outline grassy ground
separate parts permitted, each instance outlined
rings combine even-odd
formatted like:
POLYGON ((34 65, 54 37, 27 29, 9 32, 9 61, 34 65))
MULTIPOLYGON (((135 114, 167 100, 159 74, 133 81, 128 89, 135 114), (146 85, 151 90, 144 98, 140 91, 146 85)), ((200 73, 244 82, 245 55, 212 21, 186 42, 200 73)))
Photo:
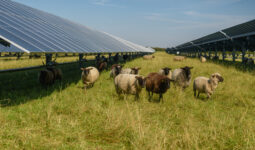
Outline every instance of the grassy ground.
MULTIPOLYGON (((65 74, 63 83, 58 82, 54 86, 47 89, 41 88, 37 82, 37 70, 24 73, 8 74, 0 75, 1 86, 0 97, 2 101, 0 109, 0 149, 7 149, 122 149, 212 149, 255 149, 255 81, 254 74, 242 72, 232 67, 223 66, 209 62, 201 64, 198 59, 188 59, 182 62, 175 62, 171 59, 174 57, 163 52, 157 52, 154 60, 146 61, 141 58, 136 59, 130 62, 126 63, 125 67, 138 66, 142 67, 141 74, 146 75, 150 72, 154 72, 165 66, 175 69, 186 65, 195 67, 192 71, 193 79, 197 76, 208 76, 215 72, 221 73, 225 80, 219 86, 210 100, 205 100, 206 95, 201 95, 200 99, 193 98, 192 88, 190 87, 184 91, 171 87, 169 91, 164 95, 164 103, 148 102, 148 98, 145 90, 143 90, 139 101, 134 101, 134 96, 124 96, 123 99, 119 99, 114 90, 113 80, 109 79, 109 71, 102 73, 93 88, 84 93, 80 79, 80 72, 77 64, 64 66, 62 69, 65 74)), ((159 98, 156 94, 154 99, 159 98)))

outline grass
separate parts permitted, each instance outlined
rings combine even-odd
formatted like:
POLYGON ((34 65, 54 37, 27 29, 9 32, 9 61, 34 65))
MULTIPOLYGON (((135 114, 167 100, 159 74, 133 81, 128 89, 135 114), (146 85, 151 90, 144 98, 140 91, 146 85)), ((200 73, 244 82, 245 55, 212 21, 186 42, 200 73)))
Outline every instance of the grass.
MULTIPOLYGON (((120 149, 210 149, 255 149, 255 100, 255 82, 254 73, 250 72, 242 72, 230 66, 223 66, 209 62, 201 64, 198 59, 188 59, 182 62, 174 62, 171 55, 161 52, 156 52, 154 60, 146 61, 141 58, 136 59, 125 64, 125 67, 138 66, 142 67, 140 74, 147 75, 148 73, 157 71, 161 68, 167 66, 175 69, 186 65, 193 66, 192 75, 192 80, 197 76, 208 76, 215 72, 221 73, 225 80, 218 87, 210 100, 206 100, 206 95, 201 95, 201 99, 194 99, 191 87, 183 91, 173 87, 164 95, 164 103, 148 102, 147 93, 143 89, 139 101, 134 101, 134 96, 124 96, 122 100, 117 98, 112 79, 109 79, 109 71, 103 72, 93 88, 89 89, 86 93, 82 90, 82 84, 78 64, 61 66, 65 75, 64 80, 47 89, 40 87, 37 81, 37 70, 12 74, 0 74, 1 82, 0 100, 8 102, 2 102, 2 107, 0 107, 0 149, 120 149)), ((159 98, 155 94, 154 99, 159 98)))

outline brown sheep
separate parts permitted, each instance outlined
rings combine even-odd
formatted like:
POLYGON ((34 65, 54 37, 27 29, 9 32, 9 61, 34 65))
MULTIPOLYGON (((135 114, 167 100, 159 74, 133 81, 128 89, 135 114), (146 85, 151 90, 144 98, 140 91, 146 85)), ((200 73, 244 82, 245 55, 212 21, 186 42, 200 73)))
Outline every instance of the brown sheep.
POLYGON ((61 69, 53 67, 47 67, 47 71, 48 70, 52 72, 54 76, 54 80, 62 80, 62 76, 63 76, 61 69))
POLYGON ((159 94, 159 102, 162 99, 163 102, 163 95, 170 87, 170 81, 173 81, 164 75, 160 75, 159 73, 150 73, 146 78, 145 84, 147 92, 148 92, 149 98, 149 100, 150 102, 153 95, 153 93, 155 93, 159 94))
POLYGON ((40 71, 39 76, 39 80, 40 84, 45 85, 43 86, 48 86, 53 84, 55 80, 54 79, 54 75, 52 71, 45 69, 47 70, 44 70, 40 71))
POLYGON ((107 62, 105 61, 101 61, 97 63, 97 67, 99 71, 100 72, 101 72, 106 69, 107 69, 107 62))

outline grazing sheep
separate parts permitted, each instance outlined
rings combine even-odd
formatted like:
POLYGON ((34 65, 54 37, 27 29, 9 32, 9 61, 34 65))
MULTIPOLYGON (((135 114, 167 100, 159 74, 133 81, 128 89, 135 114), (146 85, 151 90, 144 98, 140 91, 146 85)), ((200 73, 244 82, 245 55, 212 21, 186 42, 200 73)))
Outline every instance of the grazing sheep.
POLYGON ((152 55, 144 55, 143 58, 145 60, 150 60, 156 57, 152 55))
POLYGON ((63 76, 61 69, 53 67, 47 67, 47 71, 48 70, 52 72, 54 76, 54 80, 62 80, 62 76, 63 76))
POLYGON ((174 56, 174 61, 182 61, 186 59, 186 57, 184 56, 174 56))
POLYGON ((163 95, 170 87, 170 82, 171 80, 167 77, 165 75, 161 75, 158 73, 151 73, 144 79, 146 79, 145 81, 146 91, 148 92, 149 98, 149 100, 150 102, 153 95, 153 93, 155 93, 159 94, 159 102, 162 99, 163 102, 163 95))
POLYGON ((174 80, 174 84, 179 86, 183 89, 187 88, 189 85, 191 81, 191 72, 190 70, 194 67, 190 67, 186 66, 184 67, 179 69, 175 69, 172 74, 172 79, 174 80))
POLYGON ((160 69, 158 73, 162 75, 164 75, 168 77, 170 79, 172 79, 172 75, 171 68, 166 67, 161 69, 160 69))
POLYGON ((113 64, 115 65, 112 65, 110 73, 110 77, 111 77, 115 78, 119 73, 120 75, 120 73, 122 69, 122 65, 117 64, 113 64))
POLYGON ((200 58, 200 62, 205 63, 206 62, 206 58, 202 56, 200 58))
POLYGON ((106 69, 107 69, 107 62, 105 61, 101 61, 97 63, 97 67, 99 71, 100 72, 101 72, 106 69))
POLYGON ((137 75, 139 71, 141 68, 139 67, 135 67, 133 68, 129 68, 123 69, 121 70, 121 74, 133 74, 137 75))
POLYGON ((195 78, 195 79, 193 83, 193 88, 195 98, 196 96, 196 91, 198 91, 198 93, 197 97, 199 97, 199 94, 202 93, 206 93, 208 98, 210 98, 213 93, 214 90, 216 89, 219 82, 223 82, 224 80, 222 76, 218 73, 213 73, 215 74, 212 74, 210 78, 203 77, 199 77, 195 78))
POLYGON ((45 69, 47 70, 44 70, 40 71, 39 76, 39 80, 40 84, 44 85, 45 86, 52 85, 53 84, 55 80, 54 79, 54 75, 52 71, 45 69))
POLYGON ((87 86, 91 85, 93 86, 95 82, 99 77, 99 71, 94 67, 89 67, 85 68, 81 68, 82 72, 81 77, 85 87, 85 90, 87 86))
POLYGON ((115 77, 114 84, 115 82, 115 88, 118 95, 120 95, 122 93, 126 94, 130 94, 135 95, 135 98, 138 99, 141 91, 144 86, 144 77, 138 75, 128 74, 119 74, 119 75, 115 77))

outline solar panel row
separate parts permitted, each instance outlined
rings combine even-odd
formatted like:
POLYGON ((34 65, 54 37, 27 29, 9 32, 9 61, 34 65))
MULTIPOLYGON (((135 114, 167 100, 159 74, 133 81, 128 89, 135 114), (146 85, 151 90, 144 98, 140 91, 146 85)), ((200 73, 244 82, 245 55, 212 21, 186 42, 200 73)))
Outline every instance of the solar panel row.
POLYGON ((185 48, 195 46, 192 44, 199 45, 197 46, 201 45, 213 43, 217 41, 220 41, 227 40, 230 38, 239 38, 241 37, 255 35, 255 20, 251 20, 251 21, 241 24, 225 29, 221 31, 217 32, 214 33, 200 38, 180 45, 176 47, 177 49, 181 48, 185 48))
MULTIPOLYGON (((18 48, 20 52, 61 52, 84 53, 98 53, 105 52, 103 53, 122 52, 154 52, 154 50, 144 47, 108 34, 97 31, 84 26, 79 24, 74 23, 70 21, 30 7, 8 0, 0 0, 0 38, 1 38, 9 42, 17 48, 18 48)), ((12 47, 9 48, 4 51, 13 51, 12 47)))

